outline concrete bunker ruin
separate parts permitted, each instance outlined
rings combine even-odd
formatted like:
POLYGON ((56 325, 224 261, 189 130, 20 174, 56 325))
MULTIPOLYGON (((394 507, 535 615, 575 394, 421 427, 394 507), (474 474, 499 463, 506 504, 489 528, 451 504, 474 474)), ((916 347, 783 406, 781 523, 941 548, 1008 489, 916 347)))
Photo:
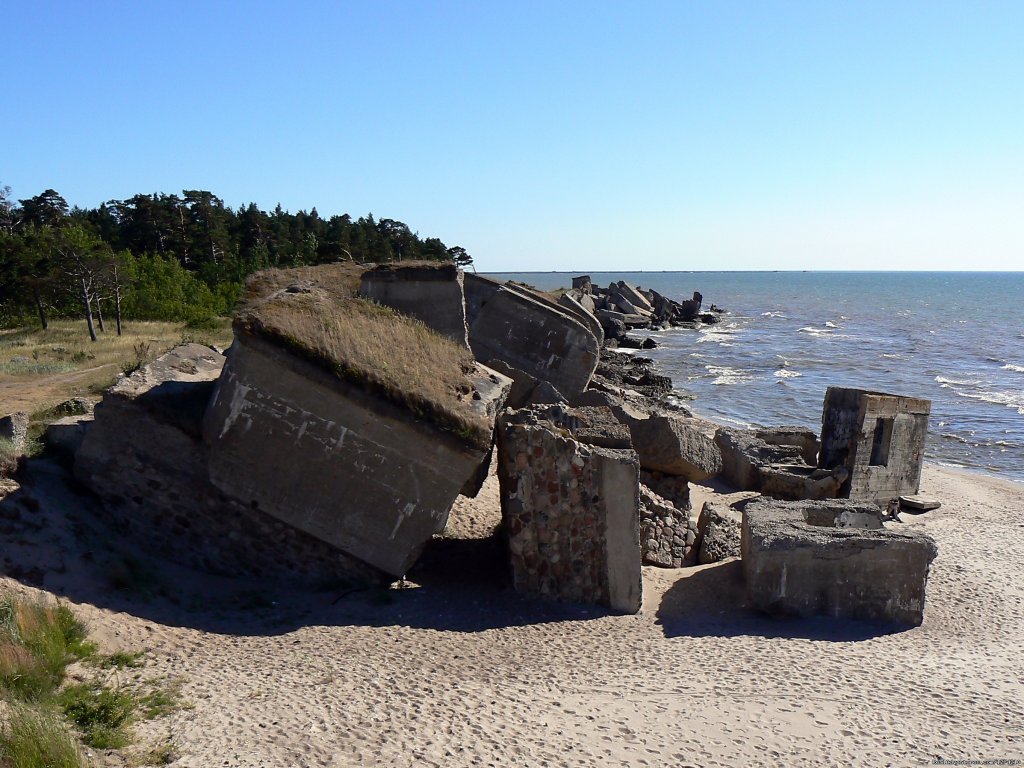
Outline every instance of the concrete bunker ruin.
POLYGON ((747 504, 743 511, 741 542, 743 569, 752 606, 761 611, 801 616, 822 615, 858 619, 891 621, 916 626, 923 621, 926 585, 930 565, 938 550, 932 538, 920 532, 885 529, 878 506, 846 500, 788 501, 762 499, 747 504))

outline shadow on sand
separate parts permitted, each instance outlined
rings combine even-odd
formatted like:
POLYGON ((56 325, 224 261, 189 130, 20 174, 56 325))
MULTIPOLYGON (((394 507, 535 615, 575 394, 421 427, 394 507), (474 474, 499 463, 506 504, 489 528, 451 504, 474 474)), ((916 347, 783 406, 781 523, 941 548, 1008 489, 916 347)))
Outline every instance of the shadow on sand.
POLYGON ((609 615, 601 608, 543 601, 517 595, 509 587, 502 544, 498 539, 438 539, 430 544, 404 584, 391 587, 368 587, 333 583, 305 587, 289 586, 279 580, 221 576, 200 572, 149 554, 118 534, 101 516, 96 498, 76 484, 66 469, 51 458, 31 460, 21 476, 22 489, 0 500, 0 537, 3 574, 75 603, 86 603, 170 626, 182 626, 231 635, 278 635, 308 625, 401 626, 470 633, 511 626, 594 619, 609 615))
POLYGON ((729 637, 752 636, 768 638, 796 638, 840 642, 857 641, 904 631, 906 626, 885 622, 870 622, 828 617, 809 617, 770 616, 751 609, 746 592, 741 560, 734 559, 696 569, 678 580, 664 595, 656 615, 667 637, 729 637))

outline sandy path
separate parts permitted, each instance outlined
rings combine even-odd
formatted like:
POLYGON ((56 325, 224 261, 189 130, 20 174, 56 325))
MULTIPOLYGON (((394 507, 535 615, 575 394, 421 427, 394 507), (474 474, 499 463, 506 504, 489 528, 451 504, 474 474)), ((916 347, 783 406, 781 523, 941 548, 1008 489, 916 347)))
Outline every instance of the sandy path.
MULTIPOLYGON (((943 509, 907 519, 906 526, 931 532, 941 547, 929 585, 925 623, 918 628, 887 635, 860 623, 766 619, 745 610, 738 561, 677 571, 645 568, 645 607, 639 616, 608 616, 597 610, 522 599, 475 571, 487 553, 456 545, 443 549, 444 563, 425 569, 409 589, 348 594, 292 593, 269 586, 227 584, 177 573, 175 601, 111 595, 96 574, 103 553, 80 557, 90 538, 47 517, 51 550, 7 553, 12 558, 58 558, 65 573, 46 573, 44 587, 71 595, 106 646, 151 650, 147 673, 182 677, 193 707, 139 728, 143 742, 172 735, 182 751, 174 766, 545 766, 922 765, 938 759, 1024 759, 1024 592, 1019 575, 1024 556, 1024 486, 928 466, 921 490, 944 501, 943 509), (238 607, 255 589, 265 607, 238 607)), ((460 501, 452 528, 465 534, 487 531, 498 515, 493 484, 475 501, 460 501)), ((33 493, 48 511, 73 499, 44 476, 33 493)))
POLYGON ((84 381, 97 371, 106 369, 117 370, 117 364, 111 363, 89 368, 47 376, 14 378, 10 377, 0 377, 0 414, 6 414, 21 410, 31 412, 38 408, 40 403, 66 399, 71 391, 76 395, 85 394, 84 386, 80 392, 74 385, 84 381))

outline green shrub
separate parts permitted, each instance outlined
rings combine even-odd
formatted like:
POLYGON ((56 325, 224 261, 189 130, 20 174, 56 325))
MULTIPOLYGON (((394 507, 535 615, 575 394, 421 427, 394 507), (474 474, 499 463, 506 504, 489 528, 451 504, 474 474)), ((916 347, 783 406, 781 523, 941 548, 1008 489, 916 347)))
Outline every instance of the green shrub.
POLYGON ((9 708, 6 720, 0 732, 0 757, 5 768, 82 768, 84 763, 77 741, 57 713, 47 709, 30 708, 24 705, 16 705, 9 708))
POLYGON ((107 687, 95 681, 69 685, 58 696, 58 702, 67 718, 80 729, 85 744, 100 749, 120 748, 128 744, 130 739, 127 727, 131 720, 136 706, 134 698, 128 692, 107 687))

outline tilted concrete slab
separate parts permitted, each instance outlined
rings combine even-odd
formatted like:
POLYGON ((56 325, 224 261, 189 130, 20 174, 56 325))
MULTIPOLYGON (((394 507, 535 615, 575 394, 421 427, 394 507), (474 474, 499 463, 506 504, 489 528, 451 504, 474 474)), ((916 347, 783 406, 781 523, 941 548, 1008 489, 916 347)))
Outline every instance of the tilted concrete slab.
POLYGON ((875 504, 860 504, 847 500, 805 501, 780 501, 761 499, 749 503, 743 510, 742 537, 742 557, 748 592, 753 606, 759 610, 805 616, 817 614, 858 619, 885 620, 919 626, 923 619, 928 571, 938 549, 932 539, 923 533, 883 528, 880 509, 875 504))
POLYGON ((207 469, 207 450, 201 439, 203 416, 224 362, 224 356, 206 347, 192 343, 173 350, 121 380, 105 394, 79 446, 68 445, 75 453, 75 476, 100 498, 103 512, 121 535, 131 538, 140 551, 146 551, 204 571, 226 575, 270 577, 286 582, 313 584, 336 580, 377 581, 382 574, 324 543, 226 495, 210 482, 207 469))
MULTIPOLYGON (((408 410, 339 378, 308 361, 258 337, 238 334, 204 423, 204 436, 210 447, 209 469, 212 481, 226 493, 396 577, 405 574, 432 535, 444 529, 453 500, 477 472, 489 450, 425 420, 418 420, 408 410)), ((466 379, 468 403, 488 418, 508 393, 512 381, 481 366, 466 379)))
POLYGON ((597 337, 583 323, 553 301, 545 301, 520 288, 502 285, 481 276, 466 274, 465 279, 466 303, 470 345, 475 357, 482 362, 497 359, 536 378, 550 382, 561 393, 567 397, 585 390, 598 364, 599 348, 597 337))
POLYGON ((400 262, 378 266, 362 274, 359 295, 418 319, 437 332, 463 346, 469 347, 463 286, 463 273, 453 264, 430 262, 400 262))

